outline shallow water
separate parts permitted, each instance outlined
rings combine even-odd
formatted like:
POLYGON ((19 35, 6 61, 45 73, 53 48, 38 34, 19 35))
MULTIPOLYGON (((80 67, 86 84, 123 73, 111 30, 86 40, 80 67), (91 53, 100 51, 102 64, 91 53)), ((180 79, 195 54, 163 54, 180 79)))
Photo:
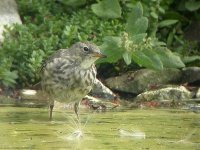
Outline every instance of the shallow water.
POLYGON ((80 125, 77 124, 75 116, 71 110, 67 111, 55 111, 53 121, 48 121, 48 110, 43 108, 8 107, 0 107, 0 149, 53 149, 79 149, 83 150, 111 149, 150 150, 200 150, 200 115, 192 112, 188 112, 184 110, 168 109, 152 109, 146 110, 142 109, 130 110, 117 110, 110 112, 98 113, 81 110, 80 119, 81 117, 80 125), (143 137, 141 138, 130 136, 128 136, 133 133, 142 133, 143 137), (75 139, 72 134, 79 129, 81 136, 75 139), (128 132, 129 134, 123 134, 128 132))

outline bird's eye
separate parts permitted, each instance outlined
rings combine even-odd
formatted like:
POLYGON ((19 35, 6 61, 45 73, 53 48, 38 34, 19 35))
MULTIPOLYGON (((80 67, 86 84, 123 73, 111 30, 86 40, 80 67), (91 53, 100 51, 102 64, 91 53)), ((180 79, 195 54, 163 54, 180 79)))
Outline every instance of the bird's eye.
POLYGON ((83 48, 85 52, 88 52, 89 50, 89 48, 87 47, 85 47, 83 48))

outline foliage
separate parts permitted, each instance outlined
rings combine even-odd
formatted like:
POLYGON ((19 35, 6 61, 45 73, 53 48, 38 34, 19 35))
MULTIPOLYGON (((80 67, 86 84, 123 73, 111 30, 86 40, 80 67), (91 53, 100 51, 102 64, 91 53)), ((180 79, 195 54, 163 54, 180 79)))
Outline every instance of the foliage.
POLYGON ((42 60, 45 55, 47 55, 53 51, 56 47, 55 47, 58 43, 58 37, 52 34, 47 38, 42 34, 39 36, 37 35, 38 29, 36 26, 30 25, 15 25, 15 30, 10 31, 10 35, 6 34, 5 38, 5 42, 3 43, 1 52, 5 51, 4 57, 9 58, 9 59, 12 63, 11 67, 10 65, 10 70, 17 71, 17 72, 19 79, 18 81, 28 83, 34 82, 38 80, 38 75, 40 75, 36 73, 41 64, 42 60))
POLYGON ((121 16, 121 8, 118 0, 103 0, 97 3, 98 4, 93 4, 91 7, 93 11, 96 15, 100 17, 111 18, 120 18, 121 16))
POLYGON ((200 20, 199 3, 197 0, 182 0, 178 2, 174 0, 143 0, 138 3, 138 0, 57 0, 45 0, 31 1, 17 0, 20 15, 24 25, 14 25, 12 29, 7 28, 8 32, 4 33, 5 40, 0 49, 0 84, 11 86, 16 83, 23 86, 37 83, 39 79, 39 73, 38 71, 43 60, 55 51, 61 48, 66 48, 77 41, 91 41, 100 46, 102 50, 109 58, 99 61, 99 64, 106 63, 111 63, 117 68, 119 73, 123 68, 134 69, 130 67, 135 63, 141 66, 156 69, 161 69, 165 67, 170 67, 181 68, 188 64, 200 64, 199 51, 199 46, 198 42, 188 41, 185 37, 185 31, 192 20, 200 20), (122 60, 127 64, 125 65, 122 60))
POLYGON ((113 63, 117 62, 118 60, 123 58, 125 62, 127 65, 131 64, 132 60, 138 64, 138 65, 150 68, 157 69, 162 69, 165 67, 174 68, 181 68, 185 66, 183 62, 181 61, 180 57, 174 54, 169 50, 166 48, 164 43, 160 42, 155 38, 148 38, 146 33, 148 26, 148 20, 147 18, 143 16, 143 9, 141 4, 137 3, 132 9, 132 11, 128 15, 126 27, 126 31, 121 34, 121 35, 117 37, 113 37, 109 36, 104 38, 104 42, 102 46, 101 47, 104 53, 108 56, 107 59, 105 59, 101 61, 113 63))
POLYGON ((61 3, 55 3, 55 2, 46 0, 42 1, 28 1, 18 0, 19 10, 22 17, 23 25, 14 24, 13 29, 7 28, 8 32, 5 33, 5 40, 0 49, 0 59, 6 61, 5 58, 8 58, 9 65, 5 66, 1 65, 1 68, 5 70, 2 74, 0 78, 5 86, 9 84, 5 84, 4 80, 7 81, 7 78, 12 77, 9 81, 14 81, 17 79, 17 84, 24 86, 37 83, 39 80, 39 74, 40 66, 43 60, 52 53, 57 50, 61 48, 67 48, 72 44, 77 41, 84 41, 88 40, 97 43, 102 43, 102 40, 105 35, 115 35, 118 31, 122 30, 123 26, 119 20, 114 19, 111 21, 102 21, 99 17, 94 15, 90 8, 74 10, 65 10, 66 6, 61 3), (15 75, 5 77, 6 72, 11 72, 15 75))
POLYGON ((6 68, 10 68, 11 63, 9 62, 9 58, 7 59, 1 59, 0 64, 1 62, 0 71, 0 86, 2 85, 6 86, 11 87, 16 83, 15 79, 17 79, 17 72, 15 71, 11 71, 8 69, 6 68))
POLYGON ((200 2, 195 0, 188 0, 190 1, 186 1, 185 4, 185 8, 189 10, 190 11, 194 11, 199 9, 200 7, 200 2))
POLYGON ((197 44, 194 48, 194 44, 200 39, 197 39, 188 40, 187 33, 189 28, 192 23, 200 20, 200 16, 198 12, 200 11, 199 6, 199 2, 192 0, 187 1, 185 0, 177 1, 173 0, 167 1, 163 0, 158 3, 156 7, 164 10, 163 12, 161 11, 156 11, 157 16, 160 16, 157 23, 156 24, 157 31, 156 31, 158 39, 165 42, 167 45, 167 47, 178 53, 183 57, 190 55, 198 55, 200 54, 197 50, 194 54, 192 51, 192 53, 188 51, 189 47, 193 47, 193 50, 194 49, 199 49, 199 47, 197 44))

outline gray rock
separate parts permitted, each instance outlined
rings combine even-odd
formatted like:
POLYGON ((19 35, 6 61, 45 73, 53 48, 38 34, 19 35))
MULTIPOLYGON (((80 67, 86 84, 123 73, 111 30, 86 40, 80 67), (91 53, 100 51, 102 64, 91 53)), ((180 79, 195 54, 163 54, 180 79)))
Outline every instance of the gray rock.
POLYGON ((191 83, 196 81, 200 81, 200 67, 186 67, 188 68, 184 68, 182 72, 183 76, 182 74, 182 82, 185 83, 191 83))
POLYGON ((92 91, 89 93, 92 95, 103 99, 107 99, 110 100, 115 98, 116 97, 114 93, 107 87, 97 79, 96 78, 92 91))
POLYGON ((180 70, 176 69, 164 69, 161 71, 157 71, 149 69, 143 69, 133 72, 129 72, 117 77, 112 77, 106 80, 105 83, 108 87, 114 90, 136 94, 138 94, 150 89, 155 88, 153 87, 161 86, 165 84, 170 84, 179 83, 182 75, 180 70))
POLYGON ((21 24, 22 23, 19 15, 17 10, 17 6, 15 0, 1 0, 0 5, 0 42, 4 41, 3 40, 3 34, 2 36, 4 29, 4 27, 5 25, 10 26, 15 23, 21 24))
POLYGON ((137 101, 162 101, 169 100, 169 101, 176 100, 174 101, 188 100, 192 98, 194 94, 189 91, 183 86, 178 86, 176 87, 169 87, 156 90, 150 91, 145 92, 138 95, 135 99, 137 101))
MULTIPOLYGON (((16 100, 12 100, 14 101, 14 107, 16 104, 19 106, 37 107, 41 107, 48 106, 49 104, 49 102, 46 97, 41 90, 22 89, 20 92, 20 96, 21 100, 18 101, 18 103, 16 103, 16 100)), ((80 106, 84 108, 89 108, 98 110, 102 111, 110 109, 113 109, 119 106, 121 105, 115 101, 112 100, 114 99, 107 99, 107 101, 105 101, 105 99, 93 97, 88 95, 86 95, 82 100, 80 106), (112 101, 109 101, 110 100, 112 101)), ((54 104, 56 109, 73 109, 74 107, 74 102, 66 103, 62 103, 55 101, 55 103, 54 104)), ((102 84, 98 79, 98 84, 102 84)), ((6 99, 7 100, 5 104, 8 104, 8 100, 6 99)), ((2 102, 1 99, 1 95, 0 98, 0 102, 2 102)), ((101 92, 103 91, 98 91, 101 92)), ((107 94, 109 93, 105 93, 107 94)), ((110 95, 106 95, 108 96, 110 95)), ((9 102, 10 104, 10 101, 9 102)))
POLYGON ((90 96, 86 95, 88 96, 85 96, 81 102, 81 105, 86 106, 86 103, 88 107, 89 105, 89 108, 96 110, 104 110, 113 109, 118 107, 121 105, 118 103, 116 103, 112 101, 106 101, 102 99, 97 98, 90 96))
POLYGON ((200 98, 200 88, 199 88, 196 93, 196 98, 200 98))

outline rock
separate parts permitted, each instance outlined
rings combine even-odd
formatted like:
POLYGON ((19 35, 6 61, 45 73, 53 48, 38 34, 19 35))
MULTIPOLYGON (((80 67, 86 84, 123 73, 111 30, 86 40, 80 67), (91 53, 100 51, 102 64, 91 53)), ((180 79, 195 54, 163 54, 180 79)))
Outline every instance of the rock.
MULTIPOLYGON (((86 95, 80 102, 80 104, 79 108, 90 109, 94 110, 101 111, 111 110, 116 108, 120 106, 120 105, 119 101, 115 100, 117 101, 106 101, 101 99, 86 95)), ((64 103, 63 103, 56 101, 55 100, 54 105, 55 109, 61 110, 68 109, 74 109, 74 103, 76 102, 64 103)))
POLYGON ((198 81, 200 81, 200 67, 186 67, 188 68, 184 68, 182 71, 182 82, 185 83, 192 83, 198 81))
POLYGON ((148 91, 140 94, 134 99, 137 101, 162 101, 169 100, 169 101, 176 100, 174 101, 188 100, 192 98, 193 97, 193 93, 189 91, 183 86, 178 86, 176 87, 171 87, 163 88, 156 90, 148 91))
POLYGON ((200 98, 200 88, 199 88, 196 93, 196 98, 200 98))
POLYGON ((0 44, 3 40, 3 34, 2 36, 4 29, 4 25, 10 26, 15 23, 21 24, 22 23, 19 15, 17 10, 17 6, 15 0, 1 0, 0 5, 0 44))
POLYGON ((139 94, 149 89, 155 88, 162 85, 167 84, 179 83, 181 79, 181 71, 177 69, 164 69, 160 71, 157 71, 149 69, 143 69, 133 72, 129 72, 117 77, 112 77, 106 80, 105 83, 108 87, 114 90, 136 94, 139 94))
POLYGON ((82 99, 80 107, 81 106, 85 106, 94 110, 104 111, 107 110, 116 108, 120 106, 120 104, 118 100, 107 101, 97 98, 95 98, 91 96, 86 95, 88 96, 86 96, 82 99))
POLYGON ((102 82, 97 79, 96 78, 92 91, 91 90, 90 95, 104 99, 109 99, 107 100, 115 99, 116 96, 115 95, 109 88, 104 85, 103 84, 102 82))
POLYGON ((200 113, 200 104, 196 104, 192 103, 194 104, 187 104, 185 108, 183 109, 191 111, 195 113, 200 113))
MULTIPOLYGON (((98 87, 99 90, 95 89, 98 91, 98 95, 101 96, 97 98, 92 96, 87 95, 83 98, 81 102, 81 106, 97 110, 102 110, 113 109, 119 106, 120 106, 118 99, 115 98, 113 93, 98 80, 96 83, 96 84, 101 87, 98 87), (107 98, 106 100, 105 102, 105 98, 107 98), (103 90, 100 90, 101 89, 103 90), (99 95, 100 94, 102 95, 99 95), (104 98, 101 98, 102 97, 104 98)), ((42 90, 23 89, 20 92, 20 103, 17 104, 19 105, 36 107, 47 106, 49 105, 49 101, 47 99, 46 95, 43 94, 42 90)), ((55 101, 55 103, 54 104, 56 109, 73 109, 74 107, 74 102, 66 103, 62 103, 55 101)))

